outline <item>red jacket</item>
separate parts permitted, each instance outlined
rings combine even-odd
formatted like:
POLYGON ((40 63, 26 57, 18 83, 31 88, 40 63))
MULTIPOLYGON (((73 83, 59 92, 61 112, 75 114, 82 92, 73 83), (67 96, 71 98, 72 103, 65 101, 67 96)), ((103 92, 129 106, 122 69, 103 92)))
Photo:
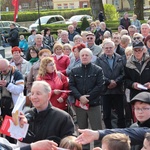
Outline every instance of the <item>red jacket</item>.
POLYGON ((69 64, 70 64, 70 60, 69 56, 65 55, 61 56, 58 60, 56 56, 53 56, 54 58, 57 70, 64 74, 65 76, 66 74, 66 70, 69 64))
POLYGON ((52 90, 52 94, 50 100, 50 101, 52 104, 54 106, 63 110, 65 110, 67 106, 66 99, 67 101, 68 94, 64 92, 61 93, 57 95, 54 92, 54 90, 58 89, 61 90, 68 90, 68 85, 69 87, 68 81, 66 76, 61 73, 57 74, 59 73, 54 72, 50 74, 48 73, 43 77, 38 77, 37 80, 43 80, 50 84, 52 90), (60 97, 62 97, 64 101, 61 103, 56 100, 60 97))

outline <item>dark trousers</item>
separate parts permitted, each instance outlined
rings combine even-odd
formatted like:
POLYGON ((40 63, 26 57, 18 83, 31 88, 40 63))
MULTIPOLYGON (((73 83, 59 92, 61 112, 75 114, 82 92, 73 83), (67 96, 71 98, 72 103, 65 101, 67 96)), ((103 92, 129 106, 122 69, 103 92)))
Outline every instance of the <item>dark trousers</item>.
POLYGON ((124 128, 125 126, 124 110, 123 100, 124 96, 120 94, 110 94, 108 95, 104 95, 103 98, 103 117, 106 128, 112 129, 110 128, 112 128, 111 119, 111 110, 114 109, 117 115, 118 120, 117 123, 118 128, 124 128))

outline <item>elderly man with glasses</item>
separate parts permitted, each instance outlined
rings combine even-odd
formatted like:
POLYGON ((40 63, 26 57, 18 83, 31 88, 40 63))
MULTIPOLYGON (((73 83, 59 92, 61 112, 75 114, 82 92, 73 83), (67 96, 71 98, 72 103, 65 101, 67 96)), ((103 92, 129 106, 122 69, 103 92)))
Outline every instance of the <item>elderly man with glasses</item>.
POLYGON ((99 57, 100 56, 102 52, 102 48, 99 46, 95 44, 95 35, 91 32, 90 32, 86 35, 87 43, 87 48, 89 48, 92 52, 95 57, 99 57))

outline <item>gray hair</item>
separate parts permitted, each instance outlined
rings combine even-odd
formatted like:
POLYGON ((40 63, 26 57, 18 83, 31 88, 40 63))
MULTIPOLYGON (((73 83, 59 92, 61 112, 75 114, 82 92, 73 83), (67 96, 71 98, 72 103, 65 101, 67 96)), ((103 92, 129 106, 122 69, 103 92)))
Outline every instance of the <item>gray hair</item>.
POLYGON ((106 44, 110 43, 114 46, 112 47, 115 47, 115 43, 109 39, 104 39, 102 45, 103 48, 106 44))
POLYGON ((77 35, 74 36, 73 41, 77 40, 78 39, 82 40, 82 37, 81 36, 77 34, 77 35))
POLYGON ((93 55, 92 51, 88 48, 83 48, 80 52, 80 57, 83 51, 84 52, 88 52, 86 53, 90 54, 91 57, 93 57, 93 55))
POLYGON ((32 87, 42 85, 44 90, 46 93, 50 93, 51 92, 51 88, 49 84, 45 81, 34 81, 32 87))

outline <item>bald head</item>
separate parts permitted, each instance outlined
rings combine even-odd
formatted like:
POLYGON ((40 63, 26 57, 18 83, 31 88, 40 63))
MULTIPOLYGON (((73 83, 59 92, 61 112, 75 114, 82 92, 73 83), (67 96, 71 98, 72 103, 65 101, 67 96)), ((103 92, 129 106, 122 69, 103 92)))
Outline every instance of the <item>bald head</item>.
POLYGON ((7 74, 8 73, 10 68, 9 61, 6 59, 0 59, 0 72, 3 74, 7 74))

